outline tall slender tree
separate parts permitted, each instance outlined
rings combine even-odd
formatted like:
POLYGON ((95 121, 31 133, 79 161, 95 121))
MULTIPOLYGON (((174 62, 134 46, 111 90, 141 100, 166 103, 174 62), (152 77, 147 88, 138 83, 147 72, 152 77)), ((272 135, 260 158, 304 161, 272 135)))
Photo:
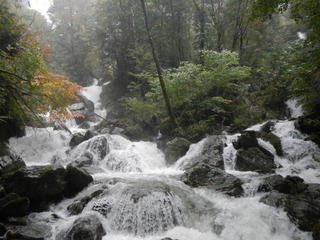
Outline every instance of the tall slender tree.
POLYGON ((165 84, 159 60, 157 55, 152 37, 150 33, 150 29, 146 10, 145 1, 141 0, 141 4, 145 22, 148 38, 150 45, 153 57, 156 67, 159 80, 161 86, 162 92, 166 105, 171 122, 174 127, 177 127, 177 123, 173 110, 168 93, 165 84))

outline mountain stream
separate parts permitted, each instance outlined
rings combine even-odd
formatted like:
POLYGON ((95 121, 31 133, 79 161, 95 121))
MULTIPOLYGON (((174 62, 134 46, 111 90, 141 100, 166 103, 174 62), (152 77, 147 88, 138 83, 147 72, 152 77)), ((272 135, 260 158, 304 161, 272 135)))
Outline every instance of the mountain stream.
MULTIPOLYGON (((172 166, 166 166, 164 155, 153 142, 132 142, 119 135, 102 134, 91 138, 70 150, 69 143, 71 135, 67 132, 62 130, 28 128, 26 137, 10 139, 9 147, 24 159, 27 165, 43 165, 55 163, 65 166, 88 154, 93 156, 91 165, 85 169, 93 176, 94 181, 74 198, 64 200, 56 205, 52 205, 48 211, 30 214, 28 218, 32 224, 23 231, 41 228, 45 233, 45 240, 66 239, 66 233, 76 219, 91 215, 97 217, 104 227, 106 234, 102 239, 107 240, 158 240, 166 238, 185 240, 303 240, 312 239, 311 233, 300 231, 283 210, 271 207, 258 201, 263 193, 257 193, 256 189, 260 180, 263 175, 253 172, 241 172, 236 170, 234 161, 236 152, 232 145, 232 141, 240 135, 225 135, 224 164, 227 172, 241 178, 244 182, 243 186, 245 193, 243 197, 237 198, 206 188, 191 188, 180 181, 180 177, 183 173, 181 166, 187 163, 190 158, 199 154, 205 139, 191 146, 186 155, 180 159, 172 166), (86 205, 81 213, 73 216, 68 209, 73 203, 88 196, 94 196, 86 205)), ((294 121, 284 120, 278 120, 271 131, 281 138, 284 153, 284 157, 277 156, 273 147, 269 143, 259 139, 259 144, 275 155, 275 162, 283 167, 275 171, 284 177, 289 174, 299 176, 309 183, 320 183, 319 164, 312 160, 312 154, 320 155, 320 150, 315 144, 309 141, 304 141, 305 136, 295 129, 294 121)), ((98 96, 102 88, 95 85, 87 89, 86 96, 98 105, 98 96)), ((69 127, 73 133, 84 131, 71 124, 69 127)), ((261 124, 249 128, 255 130, 260 128, 261 124)), ((291 107, 293 115, 297 114, 295 108, 291 107)))

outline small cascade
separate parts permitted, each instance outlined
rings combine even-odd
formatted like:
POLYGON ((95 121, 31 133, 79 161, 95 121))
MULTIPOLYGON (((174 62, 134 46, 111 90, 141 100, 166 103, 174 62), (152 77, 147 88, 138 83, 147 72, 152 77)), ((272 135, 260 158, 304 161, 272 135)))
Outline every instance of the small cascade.
POLYGON ((236 154, 236 150, 233 145, 233 141, 235 141, 238 137, 241 134, 235 134, 237 135, 227 136, 226 145, 226 146, 223 151, 224 166, 225 170, 235 170, 236 154))
POLYGON ((295 127, 295 123, 292 121, 279 121, 275 126, 273 133, 278 136, 281 140, 282 146, 284 153, 284 157, 280 157, 276 156, 276 160, 282 167, 276 170, 278 171, 276 172, 284 176, 289 175, 293 175, 298 176, 302 178, 307 182, 312 183, 319 183, 320 177, 320 164, 313 159, 314 157, 318 159, 320 158, 320 148, 313 142, 304 140, 306 136, 300 133, 295 127))
MULTIPOLYGON (((104 86, 99 86, 99 81, 96 79, 94 79, 94 82, 92 86, 86 87, 85 87, 83 92, 82 93, 87 99, 91 100, 94 104, 94 112, 99 116, 105 118, 107 114, 107 113, 106 109, 102 108, 100 101, 100 95, 102 91, 102 87, 104 86)), ((103 84, 105 85, 109 84, 107 83, 103 84)))
POLYGON ((99 212, 104 216, 110 224, 109 229, 114 232, 121 232, 141 236, 152 235, 165 232, 177 226, 184 226, 187 220, 186 211, 182 201, 172 190, 169 186, 162 183, 153 182, 149 183, 138 183, 120 186, 116 185, 115 188, 121 188, 115 191, 111 189, 107 196, 92 203, 92 209, 99 212))
POLYGON ((286 100, 286 104, 289 110, 289 112, 292 118, 297 118, 303 115, 304 111, 303 112, 303 107, 299 102, 299 100, 295 98, 296 99, 291 99, 287 101, 286 100))
POLYGON ((25 136, 21 138, 11 138, 9 141, 10 150, 23 159, 27 165, 41 165, 50 164, 53 158, 57 157, 61 158, 65 158, 66 156, 65 152, 69 149, 68 142, 70 137, 68 132, 64 131, 54 131, 53 128, 38 128, 34 129, 30 127, 27 127, 25 136))
POLYGON ((163 154, 157 147, 155 143, 147 142, 132 142, 118 135, 110 135, 107 134, 94 137, 80 144, 72 150, 70 152, 67 160, 69 163, 76 162, 83 157, 89 157, 91 163, 97 165, 106 172, 147 172, 159 170, 166 168, 163 154))

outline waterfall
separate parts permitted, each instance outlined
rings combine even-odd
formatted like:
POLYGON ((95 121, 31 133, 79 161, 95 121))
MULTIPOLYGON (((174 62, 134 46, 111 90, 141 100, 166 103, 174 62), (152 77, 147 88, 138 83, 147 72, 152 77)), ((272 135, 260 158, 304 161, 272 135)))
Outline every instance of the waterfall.
MULTIPOLYGON (((41 230, 45 233, 44 237, 49 240, 60 239, 67 239, 67 234, 75 220, 94 215, 102 224, 107 233, 102 240, 158 240, 166 238, 182 240, 293 240, 312 240, 311 233, 300 231, 283 210, 271 207, 259 202, 260 196, 256 191, 261 179, 265 175, 254 172, 241 172, 236 169, 236 157, 237 151, 232 144, 241 134, 222 136, 224 143, 223 155, 224 163, 224 170, 242 179, 245 195, 237 199, 208 188, 191 188, 179 180, 190 160, 199 159, 208 138, 192 145, 186 155, 179 159, 175 165, 168 167, 165 162, 164 155, 153 142, 133 142, 119 135, 101 134, 83 142, 71 150, 68 145, 71 136, 67 131, 48 129, 35 129, 27 128, 27 135, 21 138, 12 138, 9 142, 9 147, 20 156, 29 166, 55 163, 65 166, 72 164, 83 164, 93 177, 94 182, 73 198, 64 200, 56 205, 52 205, 48 211, 40 213, 33 213, 28 216, 30 225, 26 227, 21 226, 21 231, 29 232, 33 229, 41 230), (78 204, 86 202, 81 213, 74 214, 71 209, 78 204)), ((294 121, 277 121, 271 131, 280 138, 283 146, 284 156, 279 157, 271 144, 261 139, 258 140, 259 145, 266 149, 274 155, 276 164, 282 168, 276 168, 276 173, 283 175, 295 175, 304 178, 307 183, 320 183, 319 163, 312 160, 312 154, 320 159, 320 149, 313 143, 309 141, 304 141, 305 136, 295 129, 294 121)), ((88 88, 87 97, 97 96, 99 89, 96 81, 94 86, 88 88)), ((259 131, 263 123, 252 127, 248 130, 259 131)), ((297 117, 302 111, 292 111, 292 117, 297 117)), ((90 99, 97 103, 99 99, 90 99)), ((289 106, 296 105, 290 102, 289 106)))

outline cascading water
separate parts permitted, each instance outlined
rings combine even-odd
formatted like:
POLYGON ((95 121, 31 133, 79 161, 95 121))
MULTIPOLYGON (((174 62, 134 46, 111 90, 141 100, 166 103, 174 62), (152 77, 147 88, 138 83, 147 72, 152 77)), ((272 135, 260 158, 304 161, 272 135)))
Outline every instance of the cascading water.
MULTIPOLYGON (((41 229, 45 238, 49 240, 60 239, 67 239, 75 220, 94 215, 102 224, 106 232, 103 240, 159 240, 166 237, 181 240, 254 240, 258 239, 267 240, 307 240, 312 238, 310 233, 300 231, 295 224, 291 222, 284 211, 271 207, 259 202, 260 196, 253 190, 258 185, 262 175, 254 172, 241 172, 236 170, 235 156, 236 151, 231 143, 240 135, 225 136, 224 163, 226 171, 239 177, 244 181, 243 187, 246 193, 244 197, 234 198, 207 188, 200 188, 192 189, 179 180, 183 172, 183 167, 187 165, 192 157, 199 156, 205 140, 191 146, 189 152, 174 165, 170 167, 166 166, 164 155, 157 147, 155 143, 147 142, 132 142, 120 136, 105 134, 96 136, 80 144, 71 150, 68 146, 70 133, 60 130, 28 129, 25 137, 10 140, 10 148, 24 159, 27 165, 60 164, 66 166, 70 164, 82 164, 93 176, 94 182, 72 199, 67 199, 52 207, 46 212, 30 214, 28 218, 31 223, 28 227, 21 227, 21 231, 29 232, 33 229, 41 229), (82 202, 87 203, 79 210, 82 202)), ((319 157, 320 151, 313 143, 303 141, 304 136, 294 128, 293 122, 287 121, 278 121, 272 131, 281 138, 284 148, 284 156, 275 158, 276 163, 283 167, 276 170, 281 175, 293 174, 303 177, 305 181, 319 183, 320 179, 319 165, 312 160, 312 153, 319 157)), ((259 139, 259 143, 276 155, 275 150, 268 142, 259 139)), ((87 96, 95 96, 96 88, 91 88, 87 96)), ((99 99, 92 99, 96 103, 99 99)), ((258 129, 260 125, 251 129, 258 129)))

